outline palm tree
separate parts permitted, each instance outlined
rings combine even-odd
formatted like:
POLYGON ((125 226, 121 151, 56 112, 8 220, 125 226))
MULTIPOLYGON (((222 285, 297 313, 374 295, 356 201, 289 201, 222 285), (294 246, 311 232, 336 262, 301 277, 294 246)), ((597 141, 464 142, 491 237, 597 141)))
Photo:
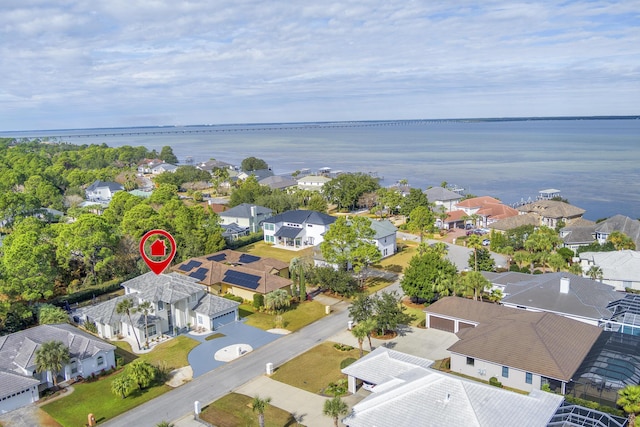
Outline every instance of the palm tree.
POLYGON ((132 300, 128 298, 125 298, 117 304, 116 309, 116 313, 121 315, 126 314, 129 320, 129 323, 131 327, 138 346, 138 350, 142 349, 141 348, 139 340, 136 334, 134 325, 131 318, 131 314, 134 310, 134 305, 132 300))
POLYGON ((369 331, 365 330, 367 325, 363 323, 359 323, 351 329, 353 336, 357 339, 359 347, 359 357, 362 358, 364 354, 363 348, 363 344, 364 340, 368 335, 369 331))
POLYGON ((370 351, 373 351, 371 339, 372 332, 377 329, 377 322, 375 318, 369 318, 359 323, 360 327, 366 331, 367 332, 367 336, 370 349, 370 351))
POLYGON ((126 396, 134 386, 133 381, 129 375, 121 375, 113 380, 111 384, 111 389, 112 393, 124 399, 126 396))
POLYGON ((482 301, 482 293, 486 288, 490 286, 490 282, 480 273, 476 271, 472 271, 467 273, 463 278, 464 284, 466 288, 469 292, 473 294, 473 299, 482 301))
POLYGON ((271 398, 269 397, 262 399, 258 396, 255 396, 252 401, 251 406, 252 411, 258 414, 258 421, 260 427, 264 427, 265 423, 264 417, 264 413, 267 407, 271 401, 271 398))
POLYGON ((603 277, 603 272, 601 268, 601 267, 594 265, 590 267, 586 273, 592 280, 598 280, 602 281, 603 277))
POLYGON ((127 375, 139 388, 141 390, 151 385, 156 376, 157 369, 152 365, 148 362, 140 359, 138 359, 127 365, 126 371, 127 375))
POLYGON ((478 249, 482 248, 482 242, 479 235, 474 234, 468 237, 470 238, 467 241, 467 247, 473 249, 474 253, 474 271, 478 272, 477 251, 478 249))
POLYGON ((64 366, 70 362, 70 355, 69 348, 61 341, 49 341, 42 344, 35 352, 36 371, 39 373, 49 371, 52 373, 54 386, 57 387, 57 376, 59 372, 63 370, 64 366))
POLYGON ((142 313, 144 315, 145 327, 145 346, 148 347, 149 340, 148 331, 148 315, 152 313, 153 311, 153 304, 149 301, 144 301, 143 303, 139 304, 135 311, 142 313))
POLYGON ((636 415, 640 413, 640 385, 629 385, 617 392, 619 397, 616 403, 623 408, 624 411, 628 413, 629 427, 635 427, 636 423, 635 424, 636 415))
POLYGON ((335 427, 338 427, 338 420, 341 415, 346 415, 348 412, 348 406, 340 397, 336 396, 337 397, 324 401, 323 414, 332 418, 333 418, 335 427))
POLYGON ((265 296, 265 305, 269 310, 273 310, 278 311, 282 308, 290 305, 290 295, 283 289, 279 289, 268 293, 265 296))

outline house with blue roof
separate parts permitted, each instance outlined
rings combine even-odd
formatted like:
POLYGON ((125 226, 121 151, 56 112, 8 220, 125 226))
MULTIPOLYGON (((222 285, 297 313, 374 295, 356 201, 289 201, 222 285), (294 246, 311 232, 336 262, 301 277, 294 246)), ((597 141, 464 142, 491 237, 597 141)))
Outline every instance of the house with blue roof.
POLYGON ((320 212, 309 210, 292 210, 273 216, 263 221, 264 241, 272 244, 276 247, 289 250, 299 250, 318 245, 323 241, 323 237, 331 224, 335 222, 336 218, 320 212))

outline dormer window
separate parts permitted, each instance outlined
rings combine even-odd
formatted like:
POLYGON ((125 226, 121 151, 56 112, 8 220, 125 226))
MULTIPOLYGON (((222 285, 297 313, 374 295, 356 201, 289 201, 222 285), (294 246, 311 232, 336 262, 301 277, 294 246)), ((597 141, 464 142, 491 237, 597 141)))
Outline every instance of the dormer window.
POLYGON ((157 306, 158 304, 158 311, 163 311, 164 309, 164 302, 162 301, 158 301, 157 306))

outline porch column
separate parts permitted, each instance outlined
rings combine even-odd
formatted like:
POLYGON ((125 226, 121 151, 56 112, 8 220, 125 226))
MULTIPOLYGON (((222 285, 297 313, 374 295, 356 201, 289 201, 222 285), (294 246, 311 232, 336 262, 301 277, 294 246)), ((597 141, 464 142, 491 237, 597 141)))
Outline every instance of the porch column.
POLYGON ((353 376, 349 375, 348 378, 348 391, 353 394, 357 393, 356 392, 356 378, 353 376))

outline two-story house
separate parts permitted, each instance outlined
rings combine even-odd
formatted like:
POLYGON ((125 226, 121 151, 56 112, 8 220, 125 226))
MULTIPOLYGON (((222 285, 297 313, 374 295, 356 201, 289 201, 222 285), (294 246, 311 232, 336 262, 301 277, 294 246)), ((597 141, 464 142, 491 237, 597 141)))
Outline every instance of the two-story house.
POLYGON ((324 234, 332 223, 337 219, 327 214, 309 210, 292 210, 273 216, 263 221, 264 241, 282 249, 296 250, 320 244, 323 240, 324 234))
POLYGON ((109 202, 112 198, 115 193, 119 191, 123 191, 124 187, 122 185, 115 182, 105 182, 97 180, 87 187, 85 191, 85 195, 87 200, 93 202, 109 202))
POLYGON ((249 232, 253 233, 261 230, 263 221, 272 216, 273 212, 272 210, 268 208, 247 203, 242 203, 219 214, 221 225, 228 226, 235 224, 239 227, 246 228, 249 232))

